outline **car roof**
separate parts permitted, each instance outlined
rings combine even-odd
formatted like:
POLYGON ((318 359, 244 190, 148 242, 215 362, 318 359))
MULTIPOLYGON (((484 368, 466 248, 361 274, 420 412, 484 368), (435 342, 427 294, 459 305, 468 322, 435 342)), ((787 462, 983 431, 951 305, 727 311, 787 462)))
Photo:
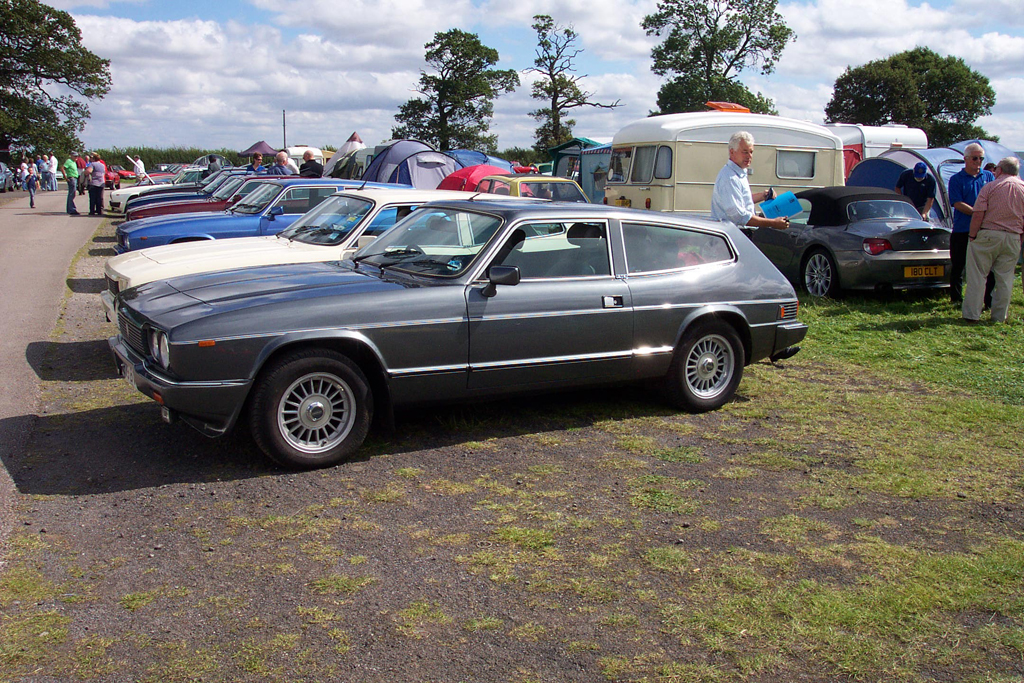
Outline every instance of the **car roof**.
POLYGON ((556 202, 482 193, 472 193, 472 199, 464 200, 444 200, 432 202, 431 206, 452 208, 458 210, 498 214, 509 220, 534 217, 555 219, 570 218, 616 219, 626 221, 640 221, 652 223, 673 223, 681 225, 698 225, 704 228, 711 228, 721 232, 728 232, 727 224, 694 216, 683 217, 669 213, 619 207, 610 205, 575 202, 556 202))
POLYGON ((494 174, 486 176, 480 180, 496 179, 517 181, 528 180, 537 180, 553 182, 564 182, 575 183, 571 179, 558 176, 550 176, 542 174, 530 173, 523 173, 519 174, 494 174))
POLYGON ((850 222, 847 210, 848 205, 853 202, 870 200, 901 201, 913 205, 909 198, 889 189, 852 186, 835 186, 805 190, 796 194, 798 198, 805 199, 811 203, 811 210, 807 221, 809 225, 822 226, 846 224, 850 222))
POLYGON ((423 202, 443 200, 463 200, 471 198, 474 193, 465 191, 405 188, 389 188, 377 186, 344 188, 338 191, 335 195, 361 196, 375 201, 390 202, 423 202))

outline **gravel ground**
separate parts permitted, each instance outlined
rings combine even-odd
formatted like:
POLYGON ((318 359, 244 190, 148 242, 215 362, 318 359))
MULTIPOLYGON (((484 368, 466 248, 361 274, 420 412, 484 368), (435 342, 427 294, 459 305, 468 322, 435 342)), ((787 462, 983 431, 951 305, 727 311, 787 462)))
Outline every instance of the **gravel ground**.
MULTIPOLYGON (((72 267, 66 308, 38 371, 43 383, 41 415, 25 452, 5 462, 18 488, 17 519, 7 571, 0 576, 0 681, 529 681, 688 680, 831 681, 849 679, 812 648, 789 642, 784 653, 767 633, 745 637, 722 626, 728 646, 709 646, 696 611, 683 623, 671 617, 691 603, 713 608, 715 589, 730 582, 703 580, 738 562, 762 580, 855 586, 872 562, 858 554, 808 562, 805 550, 821 551, 858 537, 868 519, 879 538, 937 552, 967 552, 980 534, 1014 534, 1024 520, 1014 505, 940 498, 925 501, 845 490, 846 506, 811 506, 797 499, 823 486, 818 465, 850 469, 840 437, 793 448, 776 440, 781 422, 768 393, 794 379, 827 386, 837 381, 826 368, 761 364, 749 369, 737 401, 723 411, 699 416, 675 413, 642 387, 583 392, 399 415, 397 434, 374 432, 356 461, 328 470, 293 474, 273 467, 244 433, 210 441, 185 426, 160 424, 157 406, 115 377, 105 338, 114 332, 99 306, 103 259, 112 253, 109 223, 86 246, 72 267), (790 523, 796 514, 807 520, 802 536, 772 532, 772 519, 790 523), (796 467, 756 458, 770 452, 793 458, 796 467)), ((1018 677, 1024 670, 998 652, 988 664, 1018 677)), ((847 387, 853 393, 878 389, 866 378, 847 387)))

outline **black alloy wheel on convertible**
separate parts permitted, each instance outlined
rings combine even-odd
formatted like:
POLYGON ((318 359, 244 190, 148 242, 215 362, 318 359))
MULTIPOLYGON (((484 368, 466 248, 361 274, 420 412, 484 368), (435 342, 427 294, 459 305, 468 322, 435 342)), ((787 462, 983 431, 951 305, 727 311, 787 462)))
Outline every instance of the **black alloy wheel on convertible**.
POLYGON ((724 321, 715 320, 708 322, 699 322, 688 329, 676 350, 673 360, 665 379, 665 388, 668 399, 674 406, 693 412, 704 412, 717 409, 731 400, 741 380, 745 361, 745 350, 734 328, 724 321))
POLYGON ((332 466, 351 458, 365 440, 372 419, 372 394, 366 377, 356 364, 342 354, 326 349, 306 349, 288 354, 274 362, 261 374, 254 389, 249 415, 252 434, 260 448, 272 459, 285 467, 307 469, 332 466))

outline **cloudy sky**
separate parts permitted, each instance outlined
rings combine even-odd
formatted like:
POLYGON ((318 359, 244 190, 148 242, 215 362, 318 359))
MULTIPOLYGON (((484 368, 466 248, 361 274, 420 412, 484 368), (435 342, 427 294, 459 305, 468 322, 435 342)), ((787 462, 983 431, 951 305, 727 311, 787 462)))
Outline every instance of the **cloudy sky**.
MULTIPOLYGON (((275 146, 282 145, 282 110, 287 110, 288 143, 339 146, 355 130, 369 146, 389 138, 399 104, 414 96, 425 45, 439 31, 457 28, 476 33, 502 56, 500 67, 520 70, 523 86, 497 100, 492 125, 500 148, 532 145, 535 123, 527 114, 538 105, 529 97, 536 37, 530 27, 533 14, 548 13, 559 23, 574 25, 584 52, 576 63, 587 87, 600 102, 622 101, 619 109, 578 111, 576 134, 607 141, 623 125, 653 110, 661 80, 650 72, 650 51, 655 42, 638 27, 643 17, 654 11, 656 0, 280 0, 51 0, 49 4, 73 13, 88 48, 111 61, 113 87, 105 99, 91 105, 92 116, 83 138, 89 147, 144 145, 243 149, 261 138, 275 146)), ((957 55, 990 79, 998 98, 992 114, 979 122, 1011 149, 1024 150, 1024 21, 1020 0, 780 0, 779 10, 796 34, 770 78, 747 72, 741 76, 747 86, 773 98, 781 114, 820 123, 835 80, 844 69, 923 44, 943 55, 957 55)))

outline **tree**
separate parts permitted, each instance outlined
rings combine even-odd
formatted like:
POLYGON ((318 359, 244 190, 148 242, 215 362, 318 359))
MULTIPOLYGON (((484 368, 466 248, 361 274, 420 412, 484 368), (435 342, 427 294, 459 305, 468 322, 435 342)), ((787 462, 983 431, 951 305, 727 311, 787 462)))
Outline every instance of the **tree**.
POLYGON ((497 50, 484 46, 476 35, 455 29, 438 33, 426 45, 426 63, 437 73, 431 74, 421 71, 418 91, 427 99, 413 98, 403 104, 395 118, 400 125, 391 130, 394 138, 412 138, 433 144, 442 151, 460 148, 476 149, 491 152, 496 148, 497 136, 488 134, 490 118, 493 114, 493 100, 501 94, 514 90, 520 84, 516 70, 498 70, 490 68, 500 59, 497 50))
POLYGON ((532 27, 537 32, 538 44, 533 68, 527 70, 540 74, 541 78, 532 85, 532 97, 546 102, 547 106, 531 112, 531 116, 541 124, 535 132, 535 150, 544 151, 571 139, 574 120, 564 118, 570 110, 586 106, 611 109, 620 106, 618 100, 610 105, 591 101, 592 94, 580 88, 580 81, 587 76, 573 75, 573 62, 583 50, 576 47, 577 34, 572 25, 567 26, 557 25, 549 15, 535 15, 532 27))
POLYGON ((0 148, 11 146, 70 152, 83 146, 78 137, 89 116, 88 107, 74 95, 90 99, 102 98, 110 89, 109 60, 102 59, 82 46, 81 33, 70 14, 55 9, 35 0, 0 0, 0 95, 0 148))
POLYGON ((778 0, 659 0, 656 12, 645 17, 641 25, 649 35, 665 36, 665 40, 652 50, 653 72, 661 76, 676 75, 659 90, 658 103, 662 113, 668 113, 703 110, 706 101, 732 101, 761 113, 774 113, 774 102, 759 93, 751 93, 737 78, 746 69, 757 67, 763 76, 772 73, 785 45, 796 37, 776 9, 778 0))
POLYGON ((979 117, 990 114, 995 101, 995 94, 986 77, 971 69, 958 57, 943 57, 924 46, 849 69, 836 79, 833 95, 825 110, 826 121, 878 125, 897 123, 924 129, 933 147, 943 147, 958 141, 977 138, 996 139, 974 123, 979 117))

